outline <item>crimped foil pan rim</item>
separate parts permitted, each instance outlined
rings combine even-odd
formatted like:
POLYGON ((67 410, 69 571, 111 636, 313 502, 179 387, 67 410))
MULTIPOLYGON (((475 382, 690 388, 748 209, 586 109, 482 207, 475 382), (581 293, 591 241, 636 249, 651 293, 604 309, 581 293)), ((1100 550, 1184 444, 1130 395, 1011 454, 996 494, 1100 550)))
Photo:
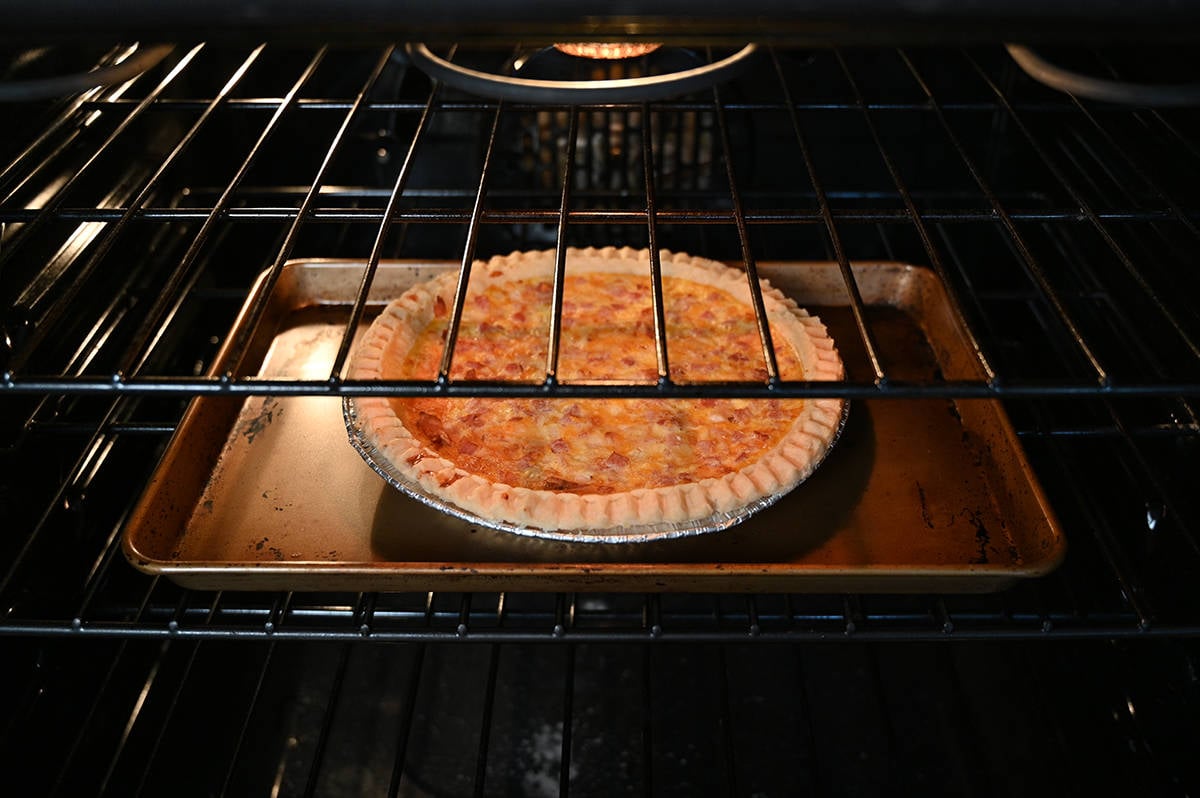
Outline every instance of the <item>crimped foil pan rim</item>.
POLYGON ((392 487, 421 503, 471 524, 528 538, 570 543, 621 544, 641 544, 708 534, 728 529, 741 523, 803 485, 822 464, 839 441, 848 418, 851 402, 843 399, 837 427, 820 457, 815 460, 808 476, 787 490, 762 497, 733 512, 718 512, 702 518, 680 523, 660 523, 592 529, 549 530, 483 518, 425 490, 420 484, 402 474, 370 441, 361 426, 354 397, 344 397, 343 402, 343 415, 350 443, 368 465, 392 487))

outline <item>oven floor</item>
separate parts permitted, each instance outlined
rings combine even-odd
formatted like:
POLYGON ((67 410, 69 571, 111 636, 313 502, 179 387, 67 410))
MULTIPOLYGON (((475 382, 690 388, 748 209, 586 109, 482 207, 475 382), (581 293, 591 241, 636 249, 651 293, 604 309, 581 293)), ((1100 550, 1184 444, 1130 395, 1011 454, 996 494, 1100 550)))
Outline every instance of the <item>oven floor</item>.
POLYGON ((364 796, 711 794, 748 795, 1094 795, 1126 790, 1138 795, 1184 795, 1195 785, 1198 699, 1194 644, 1179 641, 815 645, 811 646, 359 644, 41 640, 6 645, 0 768, 28 794, 364 796))

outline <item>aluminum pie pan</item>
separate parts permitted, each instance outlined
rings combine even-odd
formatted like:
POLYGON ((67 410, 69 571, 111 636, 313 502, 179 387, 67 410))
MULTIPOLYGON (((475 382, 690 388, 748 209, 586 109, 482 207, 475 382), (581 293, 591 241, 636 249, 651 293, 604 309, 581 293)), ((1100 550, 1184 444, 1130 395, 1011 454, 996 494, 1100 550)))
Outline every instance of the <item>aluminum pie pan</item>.
POLYGON ((839 441, 849 416, 850 402, 843 399, 838 424, 824 451, 815 461, 807 476, 791 488, 756 499, 734 512, 719 512, 686 522, 631 525, 591 529, 550 530, 485 518, 431 493, 418 483, 400 472, 390 460, 370 441, 361 424, 353 397, 345 397, 342 404, 344 419, 350 443, 367 464, 392 487, 427 506, 474 525, 527 538, 570 543, 621 544, 641 544, 710 534, 731 528, 772 505, 804 484, 820 467, 839 441))

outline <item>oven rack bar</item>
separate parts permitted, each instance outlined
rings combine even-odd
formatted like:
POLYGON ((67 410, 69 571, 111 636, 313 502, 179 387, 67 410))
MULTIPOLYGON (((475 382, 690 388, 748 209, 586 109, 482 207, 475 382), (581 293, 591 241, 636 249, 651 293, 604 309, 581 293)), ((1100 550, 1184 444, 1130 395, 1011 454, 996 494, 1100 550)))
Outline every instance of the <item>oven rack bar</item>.
MULTIPOLYGON (((253 223, 293 222, 297 217, 296 209, 284 205, 242 205, 226 209, 200 206, 186 207, 146 207, 64 208, 54 213, 57 220, 99 223, 113 222, 127 216, 132 220, 161 223, 180 223, 204 221, 217 215, 226 222, 253 223)), ((912 212, 905 209, 871 208, 830 208, 834 222, 865 225, 884 224, 906 226, 912 223, 912 212)), ((747 209, 742 216, 749 226, 825 224, 822 212, 798 209, 747 209)), ((381 225, 385 215, 380 209, 333 206, 312 209, 307 220, 311 223, 381 225)), ((1097 211, 1096 218, 1103 222, 1158 222, 1185 219, 1190 223, 1200 218, 1200 210, 1156 209, 1097 211)), ((479 220, 490 225, 549 224, 559 220, 557 209, 484 209, 479 220)), ((644 211, 611 209, 571 209, 566 216, 567 224, 606 225, 627 225, 645 221, 644 211)), ((662 224, 733 224, 738 217, 731 211, 717 208, 695 209, 664 209, 657 213, 662 224)), ((470 211, 448 208, 396 209, 391 217, 393 222, 408 223, 464 224, 471 219, 470 211)), ((918 213, 927 222, 956 224, 995 222, 996 212, 984 209, 953 210, 935 208, 918 213)), ((1086 222, 1088 217, 1083 211, 1065 208, 1016 210, 1007 214, 1015 222, 1086 222)), ((42 210, 0 210, 0 223, 23 224, 40 217, 42 210)), ((445 192, 411 191, 405 196, 466 197, 445 192)), ((343 195, 349 198, 370 198, 374 195, 357 189, 343 195)))
POLYGON ((440 382, 274 379, 123 377, 119 372, 105 377, 16 376, 9 374, 0 375, 0 389, 13 395, 194 396, 262 396, 435 396, 456 397, 680 399, 685 398, 744 398, 748 399, 844 397, 855 399, 884 398, 1016 398, 1092 396, 1164 397, 1200 395, 1200 382, 1142 382, 1131 384, 1107 382, 998 382, 973 381, 913 382, 899 380, 822 382, 782 381, 773 384, 733 383, 726 385, 684 384, 653 384, 637 385, 481 382, 440 382))
POLYGON ((224 627, 161 629, 144 625, 96 624, 78 630, 55 624, 35 622, 0 626, 0 636, 81 639, 231 641, 327 642, 396 644, 400 643, 449 644, 601 644, 657 643, 726 644, 869 643, 996 641, 1154 639, 1184 639, 1200 637, 1200 625, 1165 626, 1142 629, 1135 624, 1096 623, 1080 628, 1045 627, 1043 622, 1023 627, 1005 627, 944 630, 940 628, 866 629, 847 633, 843 631, 802 631, 702 630, 652 633, 633 631, 580 632, 562 633, 505 629, 461 632, 456 628, 443 631, 374 631, 364 634, 356 630, 318 631, 283 630, 270 632, 224 627))
MULTIPOLYGON (((592 111, 636 110, 643 105, 650 110, 691 111, 711 111, 711 103, 682 98, 643 103, 581 103, 562 106, 506 100, 506 107, 513 111, 533 111, 550 109, 592 111)), ((794 99, 788 104, 764 101, 756 102, 728 98, 722 103, 726 110, 740 112, 779 111, 790 107, 799 112, 816 111, 858 112, 861 108, 857 102, 794 99)), ((159 97, 150 104, 150 111, 202 111, 211 100, 195 97, 159 97)), ((435 110, 449 112, 494 111, 496 101, 485 99, 440 99, 435 110)), ((1041 100, 1018 101, 1013 102, 1014 109, 1023 113, 1074 114, 1071 106, 1063 101, 1041 100)), ((274 111, 283 98, 261 96, 244 98, 230 98, 223 107, 240 111, 274 111)), ((299 99, 294 110, 323 111, 346 111, 352 106, 348 100, 334 97, 299 99)), ((363 107, 366 112, 400 112, 421 114, 425 106, 420 101, 368 101, 363 107)), ((136 105, 136 100, 115 95, 99 99, 81 97, 75 110, 108 110, 136 105)), ((966 101, 950 99, 940 104, 947 111, 995 112, 1004 109, 1003 103, 993 100, 966 101)), ((872 100, 864 103, 869 111, 929 111, 928 102, 893 102, 872 100)), ((1119 106, 1098 106, 1088 111, 1104 115, 1127 113, 1119 106)))
MULTIPOLYGON (((1120 437, 1175 439, 1200 437, 1200 426, 1193 422, 1171 422, 1143 425, 1100 423, 1091 426, 1044 422, 1031 427, 1015 430, 1018 437, 1034 439, 1057 438, 1092 438, 1096 439, 1120 437)), ((51 436, 70 436, 89 435, 97 431, 96 424, 86 422, 31 418, 23 428, 23 433, 45 434, 51 436)), ((173 434, 177 427, 174 421, 157 420, 112 422, 98 429, 103 434, 157 436, 161 437, 173 434)))

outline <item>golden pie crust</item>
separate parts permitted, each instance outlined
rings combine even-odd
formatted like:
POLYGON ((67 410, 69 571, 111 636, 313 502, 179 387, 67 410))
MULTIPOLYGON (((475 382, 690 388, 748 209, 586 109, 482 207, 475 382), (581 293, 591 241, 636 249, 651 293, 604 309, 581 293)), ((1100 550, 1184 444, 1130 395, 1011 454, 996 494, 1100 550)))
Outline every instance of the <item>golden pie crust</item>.
MULTIPOLYGON (((382 458, 389 472, 462 515, 504 528, 566 533, 618 530, 721 528, 772 502, 802 482, 823 459, 839 432, 844 406, 842 399, 633 399, 385 397, 368 396, 346 400, 347 416, 359 450, 378 470, 382 458)), ((558 372, 560 383, 655 382, 658 376, 648 250, 610 248, 567 250, 558 372)), ((450 372, 450 380, 502 380, 539 384, 545 379, 554 270, 553 250, 512 254, 474 263, 450 372)), ((766 368, 745 273, 715 261, 664 251, 660 257, 670 375, 675 382, 766 381, 766 368)), ((447 272, 408 289, 375 319, 354 352, 347 375, 354 380, 435 380, 441 359, 459 273, 447 272)), ((814 381, 841 380, 844 366, 823 324, 763 280, 763 297, 781 379, 814 381)))

